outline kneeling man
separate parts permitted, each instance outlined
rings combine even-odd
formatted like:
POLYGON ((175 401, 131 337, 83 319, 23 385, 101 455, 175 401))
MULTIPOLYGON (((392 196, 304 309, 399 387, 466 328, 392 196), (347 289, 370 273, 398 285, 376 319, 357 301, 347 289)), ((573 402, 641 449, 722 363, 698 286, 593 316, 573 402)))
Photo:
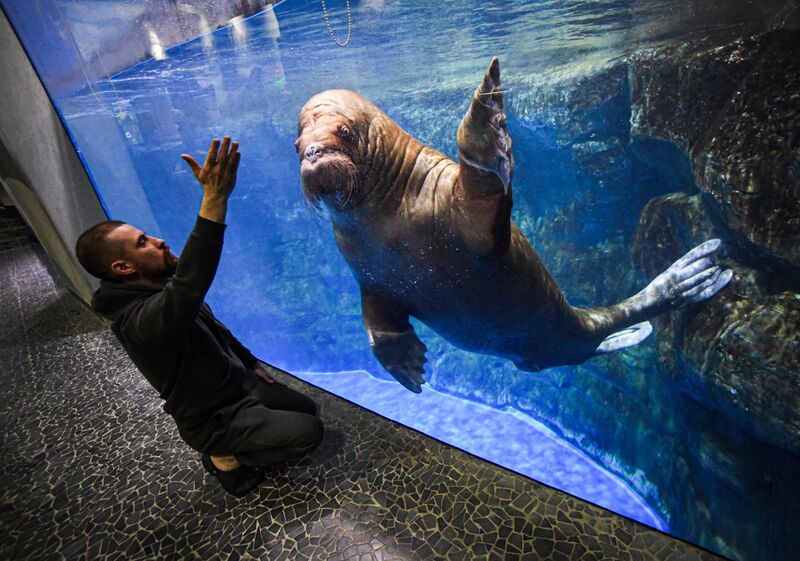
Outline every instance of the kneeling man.
POLYGON ((75 253, 86 271, 102 280, 91 302, 96 311, 112 321, 112 331, 142 373, 165 401, 164 410, 174 418, 180 435, 189 446, 202 453, 203 467, 218 479, 226 492, 242 497, 257 487, 263 479, 262 467, 300 458, 315 448, 322 438, 323 428, 312 400, 272 380, 257 359, 212 313, 204 299, 215 275, 222 249, 227 202, 235 185, 240 156, 237 143, 225 137, 221 143, 214 138, 202 168, 192 156, 182 154, 204 191, 198 218, 179 260, 165 242, 121 221, 110 221, 93 226, 79 237, 75 253))

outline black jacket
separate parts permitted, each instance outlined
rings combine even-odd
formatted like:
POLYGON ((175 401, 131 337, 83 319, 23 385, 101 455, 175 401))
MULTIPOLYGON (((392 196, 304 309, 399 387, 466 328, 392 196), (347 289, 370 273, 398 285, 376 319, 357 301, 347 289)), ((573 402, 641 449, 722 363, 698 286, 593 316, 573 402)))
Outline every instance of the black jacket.
MULTIPOLYGON (((225 226, 199 217, 179 259, 176 273, 163 289, 103 281, 93 297, 92 306, 100 314, 112 321, 112 330, 137 367, 165 401, 164 410, 174 418, 184 439, 196 449, 202 448, 203 437, 187 439, 187 433, 213 431, 215 427, 202 428, 219 411, 233 412, 248 394, 245 383, 245 370, 256 366, 257 360, 247 348, 239 342, 223 324, 216 320, 204 299, 216 272, 222 249, 225 226)), ((225 419, 215 419, 213 425, 218 426, 225 419)))

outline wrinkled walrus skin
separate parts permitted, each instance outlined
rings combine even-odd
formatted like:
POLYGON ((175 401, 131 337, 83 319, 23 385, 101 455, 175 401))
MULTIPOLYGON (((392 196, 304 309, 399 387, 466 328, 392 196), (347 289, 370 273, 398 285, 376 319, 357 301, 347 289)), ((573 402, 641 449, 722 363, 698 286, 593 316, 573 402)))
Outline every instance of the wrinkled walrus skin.
POLYGON ((327 90, 310 98, 300 113, 296 146, 301 162, 303 192, 313 206, 326 205, 332 220, 336 242, 360 285, 363 319, 374 354, 385 369, 410 391, 420 392, 426 348, 414 332, 408 317, 416 317, 451 343, 465 350, 508 358, 521 370, 536 371, 553 366, 580 363, 594 356, 636 344, 653 330, 647 320, 658 314, 709 298, 725 286, 733 274, 713 265, 708 256, 720 246, 719 240, 709 240, 691 250, 639 293, 613 306, 581 309, 571 306, 525 236, 511 220, 513 161, 499 81, 499 62, 494 58, 458 129, 459 164, 413 138, 366 98, 347 90, 327 90))

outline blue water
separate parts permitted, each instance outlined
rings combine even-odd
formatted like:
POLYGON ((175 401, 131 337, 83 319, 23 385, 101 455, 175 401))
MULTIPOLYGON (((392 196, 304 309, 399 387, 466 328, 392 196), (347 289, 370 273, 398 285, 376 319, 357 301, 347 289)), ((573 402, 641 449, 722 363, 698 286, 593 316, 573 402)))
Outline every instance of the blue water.
MULTIPOLYGON (((354 3, 352 40, 347 48, 337 48, 326 31, 318 1, 287 0, 271 10, 166 50, 164 60, 150 59, 56 101, 110 217, 129 222, 168 240, 179 251, 193 224, 202 194, 179 154, 187 151, 202 160, 210 137, 228 133, 240 141, 243 156, 236 190, 230 203, 225 248, 219 272, 208 299, 216 314, 261 358, 373 410, 478 455, 657 528, 666 529, 670 513, 663 511, 657 489, 636 466, 620 466, 611 451, 591 450, 592 457, 556 436, 554 419, 526 417, 507 408, 492 408, 429 389, 417 397, 390 380, 371 355, 362 324, 357 286, 334 243, 329 220, 306 205, 300 193, 298 161, 293 147, 298 112, 309 96, 330 87, 355 89, 375 102, 411 134, 454 158, 456 128, 492 55, 500 58, 516 160, 514 220, 534 240, 537 218, 571 202, 586 203, 585 192, 603 192, 607 187, 575 167, 569 150, 561 149, 558 116, 544 119, 534 109, 548 85, 607 68, 638 48, 660 46, 676 39, 740 30, 741 25, 721 21, 699 8, 683 9, 684 2, 575 1, 571 2, 510 0, 502 2, 456 0, 448 2, 373 0, 354 3)), ((634 192, 623 199, 601 198, 585 209, 584 229, 568 241, 590 245, 613 235, 628 236, 648 195, 634 192)), ((426 376, 434 387, 444 371, 463 367, 474 373, 493 371, 512 381, 522 376, 508 363, 455 350, 422 325, 415 326, 430 350, 426 376)), ((340 40, 347 34, 344 2, 329 1, 333 27, 340 40)), ((552 369, 536 376, 570 392, 571 369, 552 369)), ((596 119, 610 122, 626 101, 622 93, 596 119)), ((620 169, 630 177, 645 173, 633 163, 620 169)), ((480 402, 481 388, 470 395, 480 402)))

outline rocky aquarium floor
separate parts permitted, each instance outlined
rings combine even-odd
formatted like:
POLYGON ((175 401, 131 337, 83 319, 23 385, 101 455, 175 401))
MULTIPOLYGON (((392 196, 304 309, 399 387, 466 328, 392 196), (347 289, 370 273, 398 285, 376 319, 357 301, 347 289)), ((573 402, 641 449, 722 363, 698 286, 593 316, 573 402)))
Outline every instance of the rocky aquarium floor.
POLYGON ((196 453, 182 444, 168 416, 161 411, 159 399, 136 370, 105 325, 65 289, 44 253, 18 218, 6 212, 0 219, 0 377, 0 423, 2 427, 0 513, 0 559, 109 559, 142 560, 158 559, 371 560, 606 560, 711 560, 717 557, 641 525, 578 500, 442 444, 284 374, 276 373, 278 379, 311 395, 319 404, 327 432, 320 449, 301 463, 276 469, 258 491, 241 500, 227 495, 202 470, 196 453))

